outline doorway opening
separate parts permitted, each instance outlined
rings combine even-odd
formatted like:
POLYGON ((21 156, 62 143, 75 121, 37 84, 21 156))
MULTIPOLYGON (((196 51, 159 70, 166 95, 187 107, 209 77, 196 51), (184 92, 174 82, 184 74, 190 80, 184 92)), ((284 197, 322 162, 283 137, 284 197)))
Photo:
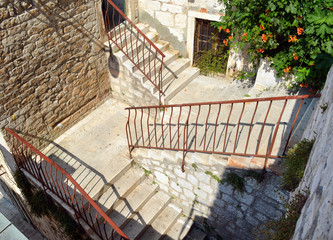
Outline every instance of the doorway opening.
POLYGON ((194 66, 200 68, 202 74, 207 75, 222 75, 226 72, 229 53, 229 46, 227 42, 228 38, 226 33, 223 31, 219 32, 217 28, 210 25, 211 21, 207 20, 201 19, 196 18, 195 22, 194 45, 193 54, 193 58, 194 66))
MULTIPOLYGON (((109 3, 108 4, 108 0, 102 0, 102 10, 105 27, 105 30, 108 32, 114 28, 116 26, 117 26, 125 20, 123 16, 121 16, 117 10, 109 3)), ((113 3, 125 14, 126 14, 126 9, 125 0, 112 0, 113 3)))

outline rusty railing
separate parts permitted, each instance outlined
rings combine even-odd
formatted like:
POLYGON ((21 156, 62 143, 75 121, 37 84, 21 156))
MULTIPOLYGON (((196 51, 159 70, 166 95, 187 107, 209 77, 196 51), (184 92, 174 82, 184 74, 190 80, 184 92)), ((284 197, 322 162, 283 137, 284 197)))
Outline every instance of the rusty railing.
POLYGON ((111 0, 104 0, 102 6, 102 10, 104 17, 105 32, 110 42, 111 41, 118 47, 149 81, 159 90, 159 102, 161 102, 161 96, 164 95, 162 83, 162 77, 163 61, 165 56, 159 48, 135 25, 111 0))
POLYGON ((264 158, 264 169, 265 171, 268 158, 278 158, 284 155, 290 138, 299 114, 301 110, 306 111, 302 107, 304 102, 320 96, 321 95, 299 95, 297 96, 290 96, 266 98, 247 99, 226 101, 157 106, 135 107, 126 108, 128 111, 128 120, 126 126, 126 130, 128 145, 130 153, 135 148, 144 148, 159 149, 183 151, 183 158, 182 169, 184 172, 185 156, 185 152, 195 152, 245 156, 264 158), (281 144, 275 144, 277 139, 281 144), (288 107, 289 103, 293 106, 288 107))
POLYGON ((81 221, 88 225, 92 231, 102 239, 114 239, 117 234, 119 235, 121 239, 129 239, 111 219, 106 214, 89 196, 73 178, 62 168, 38 150, 17 134, 12 129, 5 129, 12 135, 12 153, 18 167, 25 170, 37 180, 38 180, 45 190, 49 190, 59 198, 73 210, 78 223, 82 226, 81 221))

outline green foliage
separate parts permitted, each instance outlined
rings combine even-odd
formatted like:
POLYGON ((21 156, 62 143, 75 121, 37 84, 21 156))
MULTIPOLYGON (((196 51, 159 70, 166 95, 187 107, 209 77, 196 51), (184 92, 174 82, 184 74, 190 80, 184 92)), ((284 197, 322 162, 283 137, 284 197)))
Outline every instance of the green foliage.
POLYGON ((270 0, 261 0, 255 1, 241 0, 225 1, 225 16, 222 16, 222 22, 216 22, 211 24, 230 35, 230 44, 238 46, 241 50, 247 42, 250 44, 249 52, 253 62, 258 63, 260 58, 266 58, 272 61, 272 65, 277 71, 278 77, 287 76, 291 73, 296 77, 293 88, 300 84, 304 85, 309 84, 313 92, 323 87, 329 69, 333 63, 333 2, 330 0, 320 0, 306 1, 296 0, 292 1, 270 0))
POLYGON ((229 49, 224 46, 218 46, 218 51, 214 50, 204 51, 202 51, 196 55, 194 62, 194 66, 198 67, 203 75, 213 75, 217 73, 225 73, 226 71, 228 56, 228 50, 229 49))
POLYGON ((297 221, 301 213, 301 211, 307 199, 307 194, 297 193, 291 201, 285 205, 287 211, 284 216, 283 216, 278 220, 271 221, 267 222, 264 226, 257 230, 256 236, 258 240, 284 240, 291 239, 293 236, 297 221))
POLYGON ((227 183, 225 184, 230 185, 234 188, 234 190, 240 191, 238 192, 243 193, 245 192, 245 189, 244 178, 243 178, 236 174, 232 172, 231 173, 227 173, 225 179, 224 178, 223 183, 227 183))
POLYGON ((40 190, 36 191, 36 190, 31 184, 22 171, 17 169, 14 174, 15 181, 22 192, 30 207, 31 213, 38 217, 47 216, 52 216, 60 225, 64 229, 64 233, 68 235, 72 239, 89 239, 89 238, 80 227, 72 218, 61 206, 57 206, 51 199, 51 198, 46 195, 44 191, 40 190))
POLYGON ((145 175, 148 176, 152 173, 151 171, 144 169, 145 175))
POLYGON ((257 172, 253 170, 248 170, 245 175, 245 177, 249 177, 252 178, 258 182, 256 183, 259 183, 261 179, 261 173, 257 172))
POLYGON ((306 165, 308 161, 309 156, 315 140, 310 140, 304 139, 297 144, 295 144, 293 148, 289 149, 285 158, 285 160, 284 165, 285 169, 283 173, 283 188, 289 191, 292 191, 297 188, 297 187, 303 176, 306 165))
POLYGON ((205 171, 205 175, 206 174, 210 176, 219 183, 221 183, 222 182, 220 178, 212 173, 213 172, 207 171, 205 171))
POLYGON ((198 168, 198 167, 194 162, 191 166, 193 167, 196 172, 198 168))
POLYGON ((324 113, 328 107, 328 103, 324 103, 326 104, 320 105, 321 110, 322 108, 322 113, 324 113))

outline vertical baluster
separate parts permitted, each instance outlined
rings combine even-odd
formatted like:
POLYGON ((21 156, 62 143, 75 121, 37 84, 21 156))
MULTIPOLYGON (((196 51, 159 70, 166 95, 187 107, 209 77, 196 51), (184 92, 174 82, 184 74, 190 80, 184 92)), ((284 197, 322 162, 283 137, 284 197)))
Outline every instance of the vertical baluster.
POLYGON ((234 154, 236 149, 238 136, 239 131, 239 127, 240 123, 244 110, 245 106, 245 102, 243 102, 242 110, 241 112, 237 126, 237 129, 235 139, 233 151, 234 154))
POLYGON ((157 129, 156 125, 157 127, 156 123, 157 115, 157 110, 159 109, 155 108, 155 112, 154 123, 155 139, 155 143, 156 143, 155 147, 158 147, 157 140, 157 132, 156 127, 157 129))
POLYGON ((171 118, 172 120, 173 111, 173 107, 171 107, 171 112, 169 122, 169 128, 170 142, 170 148, 172 148, 172 128, 171 130, 172 125, 171 118))
POLYGON ((150 108, 148 108, 147 124, 148 138, 149 143, 149 147, 151 147, 151 140, 150 135, 149 124, 150 112, 150 108))
POLYGON ((134 118, 134 125, 136 140, 136 145, 139 146, 138 138, 136 124, 137 110, 138 109, 134 109, 135 113, 134 118))
POLYGON ((164 124, 163 123, 166 109, 164 107, 163 111, 161 123, 162 131, 162 144, 163 148, 165 148, 164 139, 164 124))
POLYGON ((249 128, 249 130, 246 144, 244 152, 244 154, 246 154, 248 145, 251 132, 253 122, 258 106, 259 102, 257 100, 255 108, 251 121, 249 128))
POLYGON ((209 117, 211 109, 211 104, 209 104, 209 108, 206 120, 205 129, 204 142, 203 151, 205 151, 206 145, 207 132, 208 122, 209 117))
POLYGON ((197 133, 198 121, 201 109, 201 105, 199 105, 198 108, 198 112, 196 120, 195 129, 195 140, 194 138, 195 141, 194 150, 196 150, 197 142, 197 133))
POLYGON ((263 133, 267 118, 269 114, 270 109, 272 104, 272 100, 270 100, 269 108, 268 109, 266 114, 265 119, 263 123, 263 125, 261 129, 260 135, 257 146, 256 151, 256 153, 255 153, 257 156, 259 149, 261 140, 263 133))
POLYGON ((283 154, 282 155, 284 156, 289 142, 293 129, 297 119, 303 103, 304 101, 304 97, 303 99, 302 97, 301 102, 298 108, 296 115, 295 115, 293 123, 288 136, 286 144, 284 148, 283 154))
POLYGON ((178 124, 177 122, 178 126, 178 139, 177 137, 178 143, 178 149, 180 149, 180 142, 179 144, 180 140, 180 119, 182 111, 182 106, 180 106, 180 111, 178 119, 178 124))
POLYGON ((233 108, 233 103, 231 103, 230 111, 229 114, 226 125, 225 137, 224 141, 223 148, 222 152, 226 152, 226 147, 225 149, 227 137, 228 131, 228 127, 230 118, 233 108))
POLYGON ((217 124, 221 108, 221 104, 219 104, 218 114, 217 115, 215 123, 214 138, 213 143, 213 147, 212 151, 214 152, 215 148, 216 137, 217 131, 217 125, 219 124, 217 124))
POLYGON ((144 139, 143 124, 142 125, 143 117, 143 108, 141 108, 141 118, 140 122, 141 128, 142 140, 143 146, 142 144, 143 148, 145 146, 144 139))

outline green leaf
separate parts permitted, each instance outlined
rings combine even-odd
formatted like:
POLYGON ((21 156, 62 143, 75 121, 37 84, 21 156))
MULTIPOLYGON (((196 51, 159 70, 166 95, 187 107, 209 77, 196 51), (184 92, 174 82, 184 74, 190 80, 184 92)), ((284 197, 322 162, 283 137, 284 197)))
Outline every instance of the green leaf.
POLYGON ((329 33, 328 34, 332 31, 331 30, 326 24, 322 24, 319 28, 319 29, 316 30, 316 34, 322 36, 320 37, 324 37, 325 33, 329 33))

